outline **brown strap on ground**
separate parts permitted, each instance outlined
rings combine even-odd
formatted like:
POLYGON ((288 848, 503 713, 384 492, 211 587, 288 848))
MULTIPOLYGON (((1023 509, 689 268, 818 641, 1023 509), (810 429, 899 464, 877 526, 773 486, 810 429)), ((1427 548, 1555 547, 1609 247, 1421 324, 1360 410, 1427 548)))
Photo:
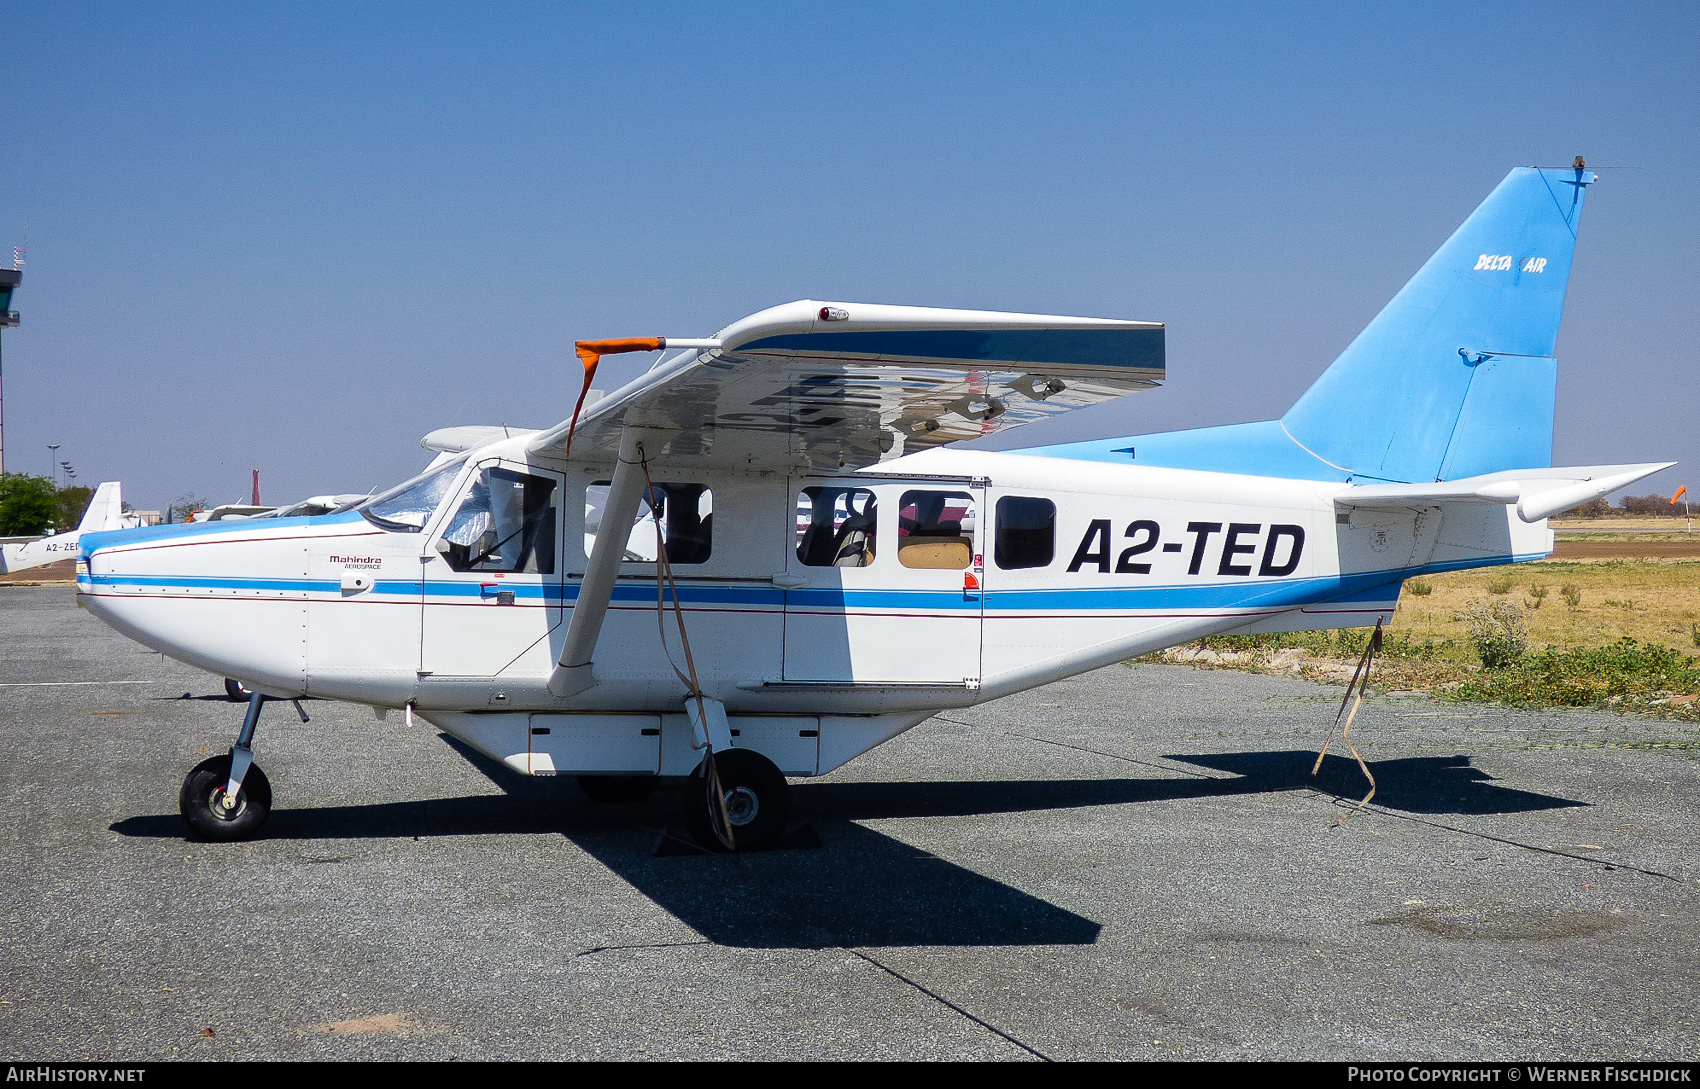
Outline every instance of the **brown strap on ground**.
POLYGON ((1376 654, 1381 650, 1383 635, 1382 620, 1378 617, 1374 630, 1362 654, 1329 734, 1310 773, 1314 777, 1319 771, 1336 728, 1340 727, 1341 716, 1345 715, 1345 726, 1340 732, 1342 740, 1349 748, 1370 785, 1370 791, 1353 809, 1336 820, 1331 827, 1338 827, 1352 814, 1366 806, 1376 793, 1377 785, 1365 762, 1349 738, 1349 731, 1356 714, 1363 701, 1372 663, 1376 654), (1347 703, 1351 705, 1348 714, 1347 703))
POLYGON ((654 486, 647 467, 647 459, 640 448, 640 463, 645 479, 645 495, 656 530, 657 556, 656 562, 658 626, 663 649, 674 672, 688 688, 688 697, 695 700, 706 741, 706 785, 714 804, 711 810, 710 825, 716 836, 728 850, 736 852, 735 834, 726 803, 726 796, 720 782, 712 739, 708 737, 708 716, 689 643, 676 585, 668 556, 659 513, 654 506, 654 486), (672 596, 672 605, 689 676, 679 670, 667 645, 663 584, 672 596), (717 812, 720 818, 718 823, 712 819, 717 812))
POLYGON ((623 338, 595 341, 580 341, 575 343, 575 352, 584 364, 584 375, 583 384, 570 421, 564 456, 570 457, 577 421, 581 413, 602 355, 659 350, 663 347, 663 338, 653 337, 639 338, 623 338))

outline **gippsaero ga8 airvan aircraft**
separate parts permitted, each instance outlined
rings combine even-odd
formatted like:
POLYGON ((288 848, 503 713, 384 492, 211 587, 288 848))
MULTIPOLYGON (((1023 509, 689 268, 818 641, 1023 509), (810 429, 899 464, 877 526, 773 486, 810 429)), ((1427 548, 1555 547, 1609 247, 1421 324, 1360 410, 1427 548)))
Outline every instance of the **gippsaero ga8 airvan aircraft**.
POLYGON ((1164 377, 1164 326, 1152 322, 813 301, 786 303, 735 322, 711 338, 580 342, 587 388, 599 357, 617 351, 667 351, 645 375, 545 431, 460 426, 426 436, 438 459, 420 476, 340 513, 87 534, 80 541, 78 590, 89 611, 146 646, 254 689, 235 746, 191 770, 179 796, 189 829, 207 839, 246 839, 262 827, 273 796, 251 753, 263 702, 312 696, 405 710, 524 775, 574 775, 595 800, 636 800, 664 777, 686 776, 683 818, 698 840, 748 849, 776 843, 789 820, 786 777, 824 775, 943 710, 969 706, 1207 635, 1366 626, 1389 618, 1407 577, 1540 558, 1553 549, 1548 515, 1627 485, 1666 464, 1550 468, 1557 368, 1554 347, 1584 194, 1596 176, 1574 168, 1514 170, 1280 420, 996 452, 950 445, 1150 388, 1164 377))

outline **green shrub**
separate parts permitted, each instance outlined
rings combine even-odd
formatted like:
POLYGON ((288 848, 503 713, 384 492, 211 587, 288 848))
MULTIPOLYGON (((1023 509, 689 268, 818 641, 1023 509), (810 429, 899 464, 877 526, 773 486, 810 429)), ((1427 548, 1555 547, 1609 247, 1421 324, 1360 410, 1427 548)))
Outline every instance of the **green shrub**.
POLYGON ((1487 585, 1488 593, 1496 595, 1508 594, 1514 587, 1516 581, 1514 576, 1507 574, 1493 578, 1487 585))
POLYGON ((1576 609, 1579 605, 1581 600, 1581 590, 1576 584, 1564 584, 1561 588, 1561 595, 1572 610, 1576 609))
POLYGON ((1523 607, 1515 601, 1499 601, 1488 603, 1475 599, 1467 602, 1462 618, 1484 667, 1491 670, 1509 666, 1523 656, 1527 642, 1527 625, 1523 607))
POLYGON ((1477 673, 1446 694, 1449 698, 1463 700, 1492 700, 1517 705, 1550 705, 1587 706, 1617 697, 1652 697, 1660 693, 1700 691, 1700 659, 1685 656, 1673 648, 1644 644, 1627 637, 1610 646, 1561 651, 1551 648, 1527 655, 1509 667, 1477 673))
POLYGON ((1417 579, 1407 580, 1406 587, 1413 596, 1427 596, 1433 593, 1433 584, 1425 580, 1417 579))
POLYGON ((1529 607, 1532 609, 1539 609, 1542 602, 1548 593, 1548 587, 1543 584, 1535 584, 1530 586, 1529 590, 1530 598, 1529 607))

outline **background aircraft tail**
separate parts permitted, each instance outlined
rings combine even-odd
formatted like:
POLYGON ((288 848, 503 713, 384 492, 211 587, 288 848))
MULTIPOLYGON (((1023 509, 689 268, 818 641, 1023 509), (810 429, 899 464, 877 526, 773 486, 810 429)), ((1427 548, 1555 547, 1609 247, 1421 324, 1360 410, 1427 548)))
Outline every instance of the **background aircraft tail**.
POLYGON ((77 528, 77 532, 92 532, 123 528, 121 482, 111 481, 99 484, 77 528))
POLYGON ((123 507, 120 481, 100 483, 76 529, 35 540, 0 545, 0 574, 12 573, 71 558, 75 556, 75 544, 82 534, 124 528, 123 507))
POLYGON ((1035 449, 1023 452, 1259 475, 1360 482, 1427 482, 1550 465, 1556 384, 1555 345, 1584 194, 1596 176, 1579 166, 1566 169, 1515 168, 1280 420, 1035 449))

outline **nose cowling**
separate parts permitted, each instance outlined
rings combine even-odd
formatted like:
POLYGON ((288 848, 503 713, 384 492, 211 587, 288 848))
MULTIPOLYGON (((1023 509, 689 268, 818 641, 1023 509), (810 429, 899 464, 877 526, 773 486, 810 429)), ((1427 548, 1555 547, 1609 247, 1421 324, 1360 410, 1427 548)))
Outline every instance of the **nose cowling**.
POLYGON ((218 675, 236 677, 274 696, 296 696, 306 688, 307 551, 302 540, 277 533, 276 528, 205 523, 88 534, 80 540, 77 573, 79 596, 87 610, 127 636, 155 650, 218 675))

